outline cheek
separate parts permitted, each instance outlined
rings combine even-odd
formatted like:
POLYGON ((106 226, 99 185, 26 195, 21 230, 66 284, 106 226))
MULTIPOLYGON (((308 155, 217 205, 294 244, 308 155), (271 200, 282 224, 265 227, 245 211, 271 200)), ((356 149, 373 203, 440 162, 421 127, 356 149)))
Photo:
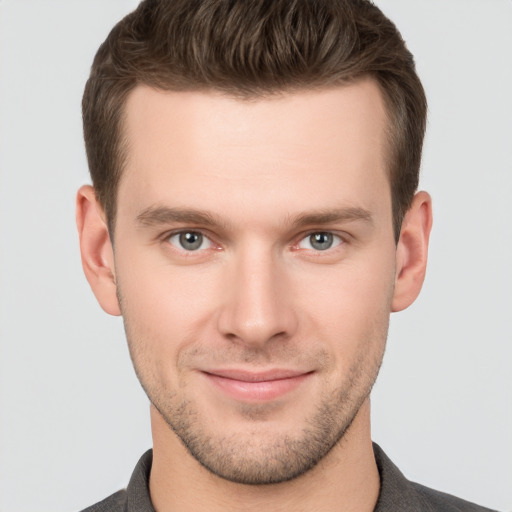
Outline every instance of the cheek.
POLYGON ((314 276, 301 284, 294 296, 302 297, 299 308, 303 313, 304 328, 308 330, 307 337, 314 338, 315 334, 331 345, 331 351, 336 357, 338 364, 347 365, 362 352, 380 353, 383 349, 387 333, 394 285, 394 264, 393 251, 387 254, 367 256, 344 262, 341 266, 332 267, 323 275, 314 276))
POLYGON ((182 349, 200 340, 209 338, 206 333, 210 320, 213 316, 218 299, 215 294, 219 287, 215 272, 191 266, 177 267, 163 263, 155 258, 148 258, 145 253, 125 250, 119 254, 130 254, 130 258, 125 260, 121 258, 116 261, 116 275, 124 322, 133 358, 144 359, 167 374, 169 366, 175 364, 182 349))

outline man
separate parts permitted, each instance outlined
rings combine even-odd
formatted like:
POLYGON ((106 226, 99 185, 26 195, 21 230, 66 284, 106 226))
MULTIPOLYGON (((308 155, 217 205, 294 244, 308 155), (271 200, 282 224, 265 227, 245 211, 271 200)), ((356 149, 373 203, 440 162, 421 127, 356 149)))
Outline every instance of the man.
POLYGON ((394 25, 368 1, 145 1, 113 29, 95 59, 83 99, 84 131, 93 185, 80 188, 77 200, 77 218, 84 271, 101 306, 108 314, 122 315, 135 371, 151 402, 153 450, 142 457, 128 487, 88 510, 359 510, 486 510, 473 504, 408 482, 370 437, 369 396, 383 357, 390 313, 407 308, 417 297, 424 279, 432 214, 429 194, 416 191, 426 116, 426 100, 411 57, 394 25))

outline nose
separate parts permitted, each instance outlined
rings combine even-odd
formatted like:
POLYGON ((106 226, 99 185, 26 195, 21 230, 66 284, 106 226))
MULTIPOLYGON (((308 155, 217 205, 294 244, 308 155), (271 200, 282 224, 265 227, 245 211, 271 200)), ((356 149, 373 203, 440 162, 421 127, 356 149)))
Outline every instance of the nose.
POLYGON ((230 265, 223 286, 225 293, 223 293, 224 303, 218 319, 218 327, 221 334, 235 342, 256 348, 262 348, 272 341, 287 339, 295 333, 298 324, 296 312, 293 306, 293 292, 291 288, 284 263, 272 254, 269 250, 253 248, 234 257, 230 265))

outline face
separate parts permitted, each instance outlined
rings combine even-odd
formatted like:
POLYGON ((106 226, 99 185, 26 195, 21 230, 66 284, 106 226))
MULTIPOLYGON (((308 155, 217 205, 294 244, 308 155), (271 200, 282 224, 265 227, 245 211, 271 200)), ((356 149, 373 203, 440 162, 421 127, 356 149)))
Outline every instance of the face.
POLYGON ((385 112, 378 86, 369 79, 337 88, 289 94, 269 99, 242 101, 211 93, 189 92, 159 92, 141 86, 130 95, 126 108, 127 163, 120 183, 114 242, 115 278, 132 359, 139 378, 154 407, 197 460, 214 473, 232 481, 259 484, 284 481, 296 477, 314 466, 337 444, 367 398, 376 377, 384 349, 395 279, 395 248, 392 226, 391 197, 385 164, 385 112))

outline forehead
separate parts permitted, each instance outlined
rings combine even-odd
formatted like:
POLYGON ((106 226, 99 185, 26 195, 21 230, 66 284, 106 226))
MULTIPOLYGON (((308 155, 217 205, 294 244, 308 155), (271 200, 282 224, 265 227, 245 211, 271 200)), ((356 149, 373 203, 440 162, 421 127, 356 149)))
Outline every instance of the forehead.
POLYGON ((132 205, 144 208, 150 204, 173 202, 200 201, 202 207, 217 207, 220 200, 235 203, 235 195, 242 198, 238 207, 255 209, 274 208, 285 201, 287 209, 297 208, 307 200, 313 209, 325 207, 325 201, 350 203, 359 200, 374 201, 376 196, 389 189, 385 164, 385 133, 386 113, 381 93, 377 83, 368 78, 346 85, 320 90, 295 92, 267 98, 243 100, 225 96, 215 92, 163 92, 140 85, 129 95, 125 110, 124 134, 127 141, 127 158, 119 190, 119 209, 123 208, 123 196, 132 205))

